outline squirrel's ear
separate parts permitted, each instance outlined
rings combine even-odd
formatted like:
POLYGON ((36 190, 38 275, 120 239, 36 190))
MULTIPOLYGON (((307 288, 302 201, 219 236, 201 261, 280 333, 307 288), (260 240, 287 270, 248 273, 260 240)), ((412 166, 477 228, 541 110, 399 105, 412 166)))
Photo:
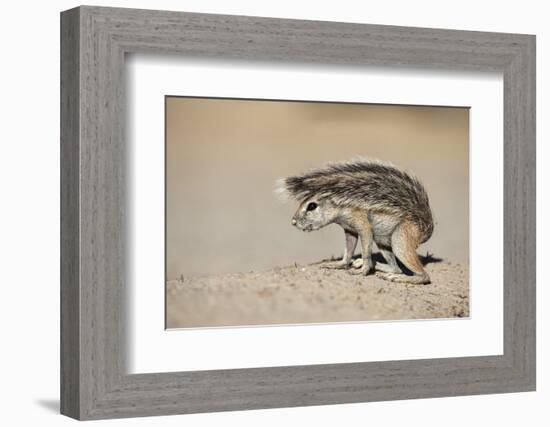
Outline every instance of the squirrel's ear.
POLYGON ((274 193, 279 200, 285 202, 289 200, 290 198, 290 194, 288 191, 286 184, 286 180, 285 178, 281 178, 276 180, 276 184, 275 186, 274 193))

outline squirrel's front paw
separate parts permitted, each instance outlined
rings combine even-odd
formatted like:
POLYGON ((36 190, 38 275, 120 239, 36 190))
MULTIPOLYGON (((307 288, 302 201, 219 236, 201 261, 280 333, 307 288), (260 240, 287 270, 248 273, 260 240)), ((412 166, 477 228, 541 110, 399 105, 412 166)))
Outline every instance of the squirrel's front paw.
POLYGON ((353 269, 358 269, 362 268, 363 264, 363 260, 362 258, 358 258, 352 261, 354 262, 351 263, 351 267, 355 268, 353 269))

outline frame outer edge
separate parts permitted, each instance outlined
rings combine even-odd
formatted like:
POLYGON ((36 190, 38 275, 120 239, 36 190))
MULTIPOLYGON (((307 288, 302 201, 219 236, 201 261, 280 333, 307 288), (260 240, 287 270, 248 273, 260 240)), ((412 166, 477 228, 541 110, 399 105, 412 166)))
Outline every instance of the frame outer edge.
POLYGON ((529 154, 530 168, 530 177, 529 175, 531 193, 529 197, 529 205, 527 210, 531 212, 530 220, 528 225, 532 238, 530 250, 533 262, 532 275, 531 279, 528 284, 530 294, 528 297, 528 306, 532 308, 529 314, 527 329, 529 332, 529 337, 528 346, 531 352, 528 357, 527 370, 528 382, 532 391, 537 391, 536 364, 537 354, 536 303, 536 275, 537 251, 536 240, 537 236, 536 231, 536 185, 536 104, 536 35, 529 36, 530 43, 528 43, 528 68, 527 72, 528 88, 528 98, 527 102, 528 114, 527 138, 530 146, 529 154))
POLYGON ((536 71, 535 36, 524 36, 522 45, 504 72, 504 140, 504 231, 504 276, 504 352, 511 363, 511 379, 516 385, 517 391, 534 391, 536 387, 536 275, 535 271, 536 259, 536 126, 535 118, 536 102, 536 92, 535 75, 536 71))
MULTIPOLYGON (((535 253, 534 233, 535 85, 535 52, 533 36, 387 27, 393 33, 399 31, 430 37, 438 47, 442 35, 450 35, 445 44, 461 43, 465 34, 482 49, 495 44, 498 54, 482 61, 481 69, 508 69, 510 98, 504 110, 515 114, 505 126, 511 134, 507 141, 512 144, 505 166, 514 179, 507 178, 510 188, 504 197, 514 197, 510 206, 509 232, 518 239, 508 241, 516 258, 508 267, 515 277, 508 288, 509 304, 505 326, 514 331, 505 336, 505 367, 501 358, 474 359, 480 366, 467 375, 451 370, 446 374, 469 382, 441 386, 443 394, 433 393, 429 386, 412 378, 406 388, 389 386, 398 373, 419 364, 413 361, 403 368, 391 369, 386 361, 383 375, 354 375, 349 366, 343 379, 340 367, 311 367, 280 369, 298 382, 282 388, 287 394, 272 394, 270 378, 261 378, 260 369, 249 372, 228 371, 175 373, 171 376, 156 374, 120 376, 124 363, 116 337, 121 333, 116 299, 122 297, 116 273, 122 267, 114 261, 107 272, 96 268, 93 261, 105 261, 104 255, 121 253, 122 247, 106 245, 125 213, 117 209, 116 218, 106 217, 104 213, 118 207, 114 193, 96 197, 108 182, 123 182, 124 176, 109 169, 123 154, 113 145, 123 133, 108 115, 123 112, 110 89, 119 91, 122 80, 117 62, 125 47, 119 44, 136 36, 141 38, 135 46, 172 53, 202 47, 190 39, 185 49, 176 44, 171 49, 163 49, 166 39, 171 47, 184 26, 192 23, 208 34, 204 18, 210 26, 222 21, 232 32, 230 19, 244 25, 248 23, 272 26, 277 21, 288 24, 291 20, 108 8, 84 6, 62 13, 61 119, 61 229, 62 233, 61 296, 61 413, 79 419, 93 419, 297 406, 533 390, 535 382, 535 338, 534 331, 535 273, 529 268, 535 253), (334 375, 323 374, 322 390, 313 385, 317 369, 334 369, 334 375), (147 37, 155 37, 154 47, 147 44, 147 37), (106 283, 116 284, 115 289, 105 289, 106 283), (355 378, 351 386, 345 378, 355 378), (97 123, 108 123, 107 129, 97 123)), ((458 62, 467 68, 478 68, 462 50, 450 63, 458 62)), ((418 62, 423 65, 441 50, 429 48, 418 62)), ((316 27, 336 29, 333 24, 309 22, 316 27)), ((359 26, 376 28, 365 23, 352 27, 365 37, 359 26)), ((238 57, 248 57, 252 52, 236 52, 238 57)), ((388 36, 398 48, 403 43, 388 36)), ((293 50, 281 54, 291 59, 293 50)), ((374 54, 381 51, 380 46, 374 45, 374 54)), ((375 28, 385 38, 384 29, 375 28)), ((207 45, 205 54, 214 49, 207 45)), ((435 361, 420 362, 431 366, 435 361)), ((468 363, 460 358, 455 363, 468 363)), ((435 363, 448 364, 436 359, 435 363)))
POLYGON ((81 412, 80 359, 80 267, 79 263, 80 253, 79 247, 80 243, 79 235, 80 221, 79 211, 80 145, 80 10, 76 8, 60 13, 61 26, 60 39, 61 52, 60 75, 61 79, 60 90, 60 116, 61 120, 60 137, 60 162, 61 166, 60 181, 61 190, 60 221, 61 239, 60 246, 61 254, 60 273, 61 281, 60 304, 61 319, 60 340, 60 413, 80 420, 81 412))
POLYGON ((521 138, 517 144, 520 148, 520 173, 523 177, 521 190, 524 194, 522 202, 523 212, 518 218, 524 218, 524 223, 517 225, 525 240, 524 244, 523 261, 520 265, 525 272, 522 298, 524 311, 522 313, 524 348, 518 346, 515 350, 523 353, 518 356, 523 356, 523 368, 527 390, 536 391, 536 36, 526 36, 526 43, 521 55, 518 59, 522 65, 518 76, 519 84, 523 86, 524 92, 519 108, 523 118, 521 132, 521 138))

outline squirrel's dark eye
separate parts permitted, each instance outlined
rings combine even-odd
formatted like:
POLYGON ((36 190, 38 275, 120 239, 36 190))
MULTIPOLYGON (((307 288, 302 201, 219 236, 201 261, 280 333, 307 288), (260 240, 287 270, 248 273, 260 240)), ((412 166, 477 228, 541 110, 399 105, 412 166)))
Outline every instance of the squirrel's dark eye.
POLYGON ((318 206, 318 204, 314 202, 310 202, 307 206, 306 211, 311 211, 315 210, 318 206))

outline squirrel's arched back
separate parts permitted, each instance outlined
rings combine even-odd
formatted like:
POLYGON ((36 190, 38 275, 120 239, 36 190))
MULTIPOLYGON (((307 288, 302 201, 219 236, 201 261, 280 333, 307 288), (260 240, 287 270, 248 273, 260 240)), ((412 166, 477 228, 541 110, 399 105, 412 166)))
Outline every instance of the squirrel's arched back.
POLYGON ((385 213, 414 221, 419 227, 424 235, 424 241, 429 239, 433 231, 433 221, 427 193, 424 187, 416 177, 388 163, 370 159, 361 158, 355 160, 329 164, 324 167, 312 170, 302 174, 285 178, 280 183, 280 190, 300 202, 314 198, 320 200, 328 200, 336 206, 356 208, 385 213))

